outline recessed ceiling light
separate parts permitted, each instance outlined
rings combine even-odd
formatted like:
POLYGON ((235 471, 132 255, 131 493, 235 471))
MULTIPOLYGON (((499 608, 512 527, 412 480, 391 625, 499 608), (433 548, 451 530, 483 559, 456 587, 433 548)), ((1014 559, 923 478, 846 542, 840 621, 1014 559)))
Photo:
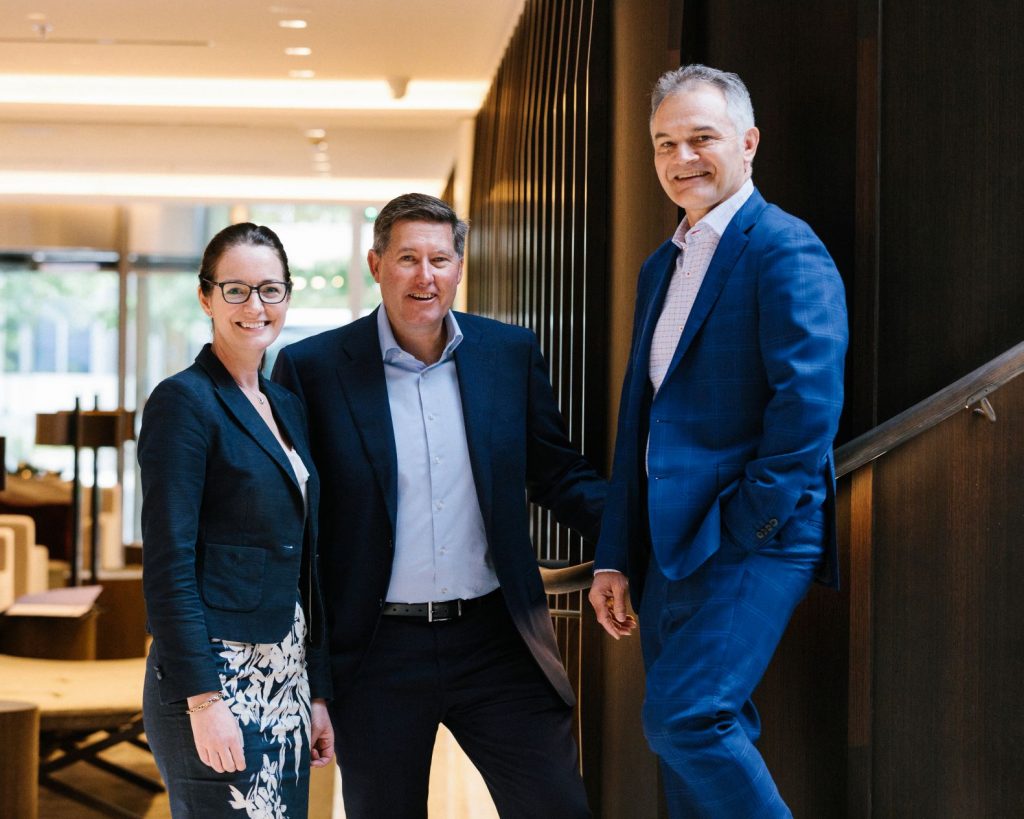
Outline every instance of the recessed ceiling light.
POLYGON ((299 19, 282 19, 284 20, 279 20, 278 25, 283 28, 290 29, 305 29, 307 26, 307 21, 299 19))
POLYGON ((41 22, 46 20, 47 18, 45 13, 31 13, 25 16, 30 21, 37 22, 41 22))
POLYGON ((305 131, 305 135, 308 139, 313 140, 321 140, 325 138, 326 134, 325 129, 318 129, 309 129, 305 131))
POLYGON ((284 54, 291 56, 308 56, 312 54, 312 49, 309 47, 290 47, 284 49, 284 54))
POLYGON ((302 79, 309 79, 315 77, 315 71, 311 70, 290 70, 288 73, 291 78, 302 79))

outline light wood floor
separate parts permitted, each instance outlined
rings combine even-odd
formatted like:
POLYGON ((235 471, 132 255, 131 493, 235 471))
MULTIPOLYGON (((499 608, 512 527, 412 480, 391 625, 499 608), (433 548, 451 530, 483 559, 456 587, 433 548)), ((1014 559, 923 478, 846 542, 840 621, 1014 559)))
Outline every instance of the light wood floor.
MULTIPOLYGON (((439 732, 433 755, 428 811, 430 819, 496 819, 497 815, 482 779, 448 732, 443 727, 439 732)), ((105 772, 83 763, 77 763, 59 774, 58 778, 81 789, 89 791, 145 819, 171 819, 166 795, 152 795, 105 772)), ((345 815, 340 796, 340 781, 336 766, 313 772, 309 819, 344 819, 345 815)), ((39 797, 39 819, 100 819, 104 815, 42 787, 39 797)), ((150 754, 129 745, 121 745, 104 752, 103 757, 148 776, 159 778, 150 754)))

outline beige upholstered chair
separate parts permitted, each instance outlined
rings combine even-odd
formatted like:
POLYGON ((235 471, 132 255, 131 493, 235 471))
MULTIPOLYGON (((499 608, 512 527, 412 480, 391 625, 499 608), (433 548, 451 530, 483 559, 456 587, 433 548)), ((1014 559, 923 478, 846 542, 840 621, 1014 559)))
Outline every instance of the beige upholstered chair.
POLYGON ((8 527, 0 527, 0 612, 5 610, 14 602, 14 581, 15 577, 14 560, 15 536, 14 531, 8 527))
POLYGON ((27 515, 0 515, 0 527, 10 529, 14 534, 14 596, 45 591, 48 584, 48 565, 49 553, 46 547, 35 543, 35 521, 27 515))

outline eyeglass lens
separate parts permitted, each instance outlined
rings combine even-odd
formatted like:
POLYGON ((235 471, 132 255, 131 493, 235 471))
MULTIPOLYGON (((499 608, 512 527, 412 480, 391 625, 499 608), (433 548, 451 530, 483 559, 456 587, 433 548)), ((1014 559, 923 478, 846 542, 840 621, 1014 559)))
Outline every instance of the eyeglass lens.
POLYGON ((256 290, 264 303, 280 303, 287 294, 287 285, 283 282, 265 282, 255 287, 239 282, 219 283, 225 300, 229 303, 244 303, 250 299, 252 291, 256 290))

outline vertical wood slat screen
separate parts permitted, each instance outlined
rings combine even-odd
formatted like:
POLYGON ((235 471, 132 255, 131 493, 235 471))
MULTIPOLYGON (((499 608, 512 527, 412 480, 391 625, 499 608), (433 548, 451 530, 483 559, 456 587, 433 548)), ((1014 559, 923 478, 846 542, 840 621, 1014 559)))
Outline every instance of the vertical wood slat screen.
MULTIPOLYGON (((600 470, 605 465, 606 413, 606 355, 608 72, 608 22, 610 14, 607 0, 529 0, 476 122, 471 201, 469 253, 469 310, 535 330, 548 363, 552 383, 573 440, 600 470)), ((541 559, 577 562, 584 558, 581 540, 553 522, 548 512, 532 511, 532 534, 541 559)))
MULTIPOLYGON (((539 338, 559 404, 573 440, 599 470, 606 464, 607 254, 610 6, 608 0, 529 0, 476 122, 470 215, 469 306, 473 312, 531 328, 539 338)), ((580 694, 582 678, 582 594, 549 597, 559 647, 575 690, 580 694)), ((531 533, 539 559, 578 562, 589 557, 580 538, 554 522, 550 513, 531 507, 531 533)), ((587 749, 581 747, 581 764, 589 764, 587 749)))

